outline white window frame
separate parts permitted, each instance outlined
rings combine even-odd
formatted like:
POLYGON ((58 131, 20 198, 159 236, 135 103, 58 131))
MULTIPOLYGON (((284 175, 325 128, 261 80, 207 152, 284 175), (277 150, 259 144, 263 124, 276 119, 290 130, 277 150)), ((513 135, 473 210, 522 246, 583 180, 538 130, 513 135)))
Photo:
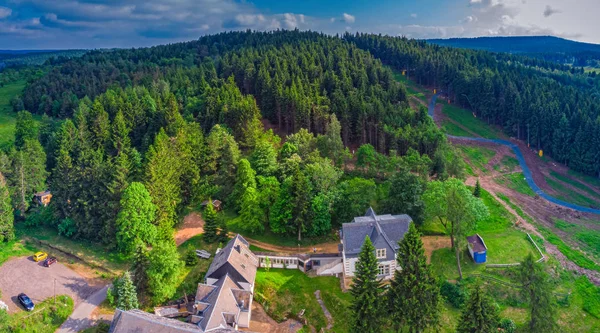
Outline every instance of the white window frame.
POLYGON ((386 258, 386 249, 384 248, 382 249, 376 249, 376 258, 378 259, 382 259, 386 258))
POLYGON ((381 276, 386 276, 390 274, 390 265, 388 264, 380 264, 378 267, 378 275, 381 276))

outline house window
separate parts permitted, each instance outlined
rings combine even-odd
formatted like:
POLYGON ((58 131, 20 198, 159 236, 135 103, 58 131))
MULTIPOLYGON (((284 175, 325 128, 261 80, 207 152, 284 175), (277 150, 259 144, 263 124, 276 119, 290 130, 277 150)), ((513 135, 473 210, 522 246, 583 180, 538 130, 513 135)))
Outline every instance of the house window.
POLYGON ((376 251, 376 255, 377 259, 381 259, 386 258, 386 249, 377 249, 376 251))
POLYGON ((389 275, 390 273, 390 266, 386 264, 387 265, 379 265, 378 268, 378 275, 389 275))

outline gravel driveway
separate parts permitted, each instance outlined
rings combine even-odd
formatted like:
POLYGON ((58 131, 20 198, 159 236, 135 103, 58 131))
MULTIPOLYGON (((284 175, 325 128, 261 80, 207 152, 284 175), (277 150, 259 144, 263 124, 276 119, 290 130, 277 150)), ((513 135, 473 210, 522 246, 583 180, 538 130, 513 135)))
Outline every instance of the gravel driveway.
POLYGON ((22 292, 26 293, 33 301, 34 303, 38 303, 50 297, 54 296, 54 282, 56 279, 56 295, 66 294, 72 297, 76 306, 103 286, 90 286, 84 278, 70 269, 60 263, 57 263, 48 268, 43 266, 42 262, 36 263, 29 257, 22 257, 9 260, 0 267, 0 289, 2 293, 2 300, 8 305, 10 313, 23 309, 17 299, 17 295, 22 292))

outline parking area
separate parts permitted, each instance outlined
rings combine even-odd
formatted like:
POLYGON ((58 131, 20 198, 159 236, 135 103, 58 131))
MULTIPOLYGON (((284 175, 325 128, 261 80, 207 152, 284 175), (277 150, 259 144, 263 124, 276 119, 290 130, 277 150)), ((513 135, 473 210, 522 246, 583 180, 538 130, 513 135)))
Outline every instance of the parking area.
POLYGON ((72 297, 76 306, 102 287, 102 285, 90 285, 83 277, 59 262, 54 264, 49 267, 44 267, 42 262, 34 262, 31 257, 21 257, 12 259, 4 263, 0 268, 0 290, 2 293, 2 300, 9 306, 9 313, 13 313, 23 309, 16 298, 19 293, 25 293, 36 303, 40 302, 54 295, 55 290, 57 295, 66 294, 72 297))

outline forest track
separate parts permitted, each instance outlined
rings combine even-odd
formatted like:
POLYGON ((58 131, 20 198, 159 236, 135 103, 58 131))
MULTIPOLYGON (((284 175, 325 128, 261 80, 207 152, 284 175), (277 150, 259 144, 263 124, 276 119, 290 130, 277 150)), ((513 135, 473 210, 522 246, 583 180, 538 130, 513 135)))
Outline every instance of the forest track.
MULTIPOLYGON (((532 173, 526 161, 526 157, 531 154, 524 154, 519 146, 523 144, 517 141, 513 142, 507 140, 497 139, 489 139, 474 137, 463 137, 447 135, 449 138, 479 142, 484 143, 493 143, 506 146, 512 149, 515 154, 523 172, 525 179, 529 186, 537 195, 554 204, 574 210, 585 213, 600 214, 600 209, 596 209, 582 206, 566 202, 551 196, 536 184, 542 182, 539 177, 543 177, 538 172, 532 173)), ((434 119, 436 101, 440 93, 433 95, 429 104, 428 114, 434 119)), ((535 167, 534 163, 531 167, 535 167)))

